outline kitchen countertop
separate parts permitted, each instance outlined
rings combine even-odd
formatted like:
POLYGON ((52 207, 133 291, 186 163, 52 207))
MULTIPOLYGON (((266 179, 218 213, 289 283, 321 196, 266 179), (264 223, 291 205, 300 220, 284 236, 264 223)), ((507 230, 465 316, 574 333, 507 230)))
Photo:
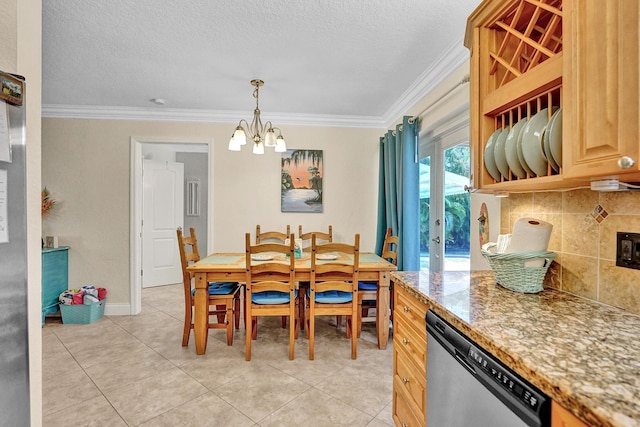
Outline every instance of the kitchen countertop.
POLYGON ((593 426, 640 427, 640 316, 603 304, 553 289, 547 289, 537 294, 524 294, 511 291, 497 285, 492 271, 430 273, 426 272, 391 272, 391 279, 396 286, 401 286, 449 322, 577 416, 593 426))

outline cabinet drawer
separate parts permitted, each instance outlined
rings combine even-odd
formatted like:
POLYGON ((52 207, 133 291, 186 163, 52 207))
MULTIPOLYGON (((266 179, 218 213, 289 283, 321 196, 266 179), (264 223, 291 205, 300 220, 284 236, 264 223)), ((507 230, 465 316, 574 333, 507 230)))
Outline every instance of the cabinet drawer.
POLYGON ((420 302, 399 287, 396 287, 395 298, 394 317, 397 316, 407 321, 407 323, 414 325, 417 330, 422 331, 426 333, 426 322, 425 318, 427 309, 426 305, 420 302))
POLYGON ((426 417, 424 413, 420 418, 411 408, 406 394, 401 388, 403 384, 394 378, 393 411, 393 417, 395 422, 398 427, 424 427, 426 424, 426 417))
POLYGON ((420 413, 424 414, 426 409, 426 375, 425 370, 416 368, 407 355, 402 349, 394 349, 394 384, 398 384, 397 386, 404 389, 406 395, 410 398, 415 409, 420 413))
POLYGON ((397 350, 402 350, 413 362, 416 366, 421 367, 426 374, 426 352, 427 348, 426 339, 426 326, 421 335, 419 334, 411 327, 407 323, 404 319, 398 316, 395 320, 394 331, 394 348, 397 350))

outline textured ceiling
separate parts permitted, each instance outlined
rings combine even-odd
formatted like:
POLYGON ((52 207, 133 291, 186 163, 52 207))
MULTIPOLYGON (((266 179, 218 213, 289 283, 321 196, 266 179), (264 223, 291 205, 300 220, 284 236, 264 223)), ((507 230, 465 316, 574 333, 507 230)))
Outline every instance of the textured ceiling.
POLYGON ((250 116, 255 104, 249 80, 259 78, 266 82, 260 92, 260 106, 264 119, 287 118, 289 122, 334 122, 380 124, 395 119, 469 55, 462 43, 467 17, 480 2, 476 0, 192 0, 44 0, 43 8, 43 116, 137 115, 178 116, 195 120, 233 122, 250 116), (166 99, 164 107, 150 103, 152 98, 166 99))

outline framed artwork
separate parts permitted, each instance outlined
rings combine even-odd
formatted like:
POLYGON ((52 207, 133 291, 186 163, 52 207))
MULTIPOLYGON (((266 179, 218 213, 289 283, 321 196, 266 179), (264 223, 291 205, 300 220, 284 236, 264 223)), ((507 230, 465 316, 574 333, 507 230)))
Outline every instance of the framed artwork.
POLYGON ((281 212, 300 212, 323 213, 323 150, 290 149, 282 153, 281 164, 281 212))
POLYGON ((9 74, 0 71, 0 81, 1 87, 0 94, 0 98, 11 104, 17 105, 19 106, 23 104, 23 93, 24 85, 22 81, 15 77, 9 74))

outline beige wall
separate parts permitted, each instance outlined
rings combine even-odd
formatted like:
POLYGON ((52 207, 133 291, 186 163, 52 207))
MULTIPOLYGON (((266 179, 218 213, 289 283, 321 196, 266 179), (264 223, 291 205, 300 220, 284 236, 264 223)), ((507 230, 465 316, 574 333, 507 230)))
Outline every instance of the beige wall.
POLYGON ((502 199, 501 220, 501 233, 509 233, 516 219, 521 217, 530 216, 550 222, 554 226, 550 240, 549 249, 559 254, 545 280, 546 285, 640 314, 640 271, 616 266, 616 232, 640 232, 640 213, 638 209, 640 202, 640 194, 632 192, 597 192, 586 189, 565 192, 552 192, 511 194, 509 198, 502 199), (598 215, 594 210, 599 206, 605 209, 606 215, 598 215))
POLYGON ((299 127, 295 126, 283 127, 289 148, 324 149, 324 210, 322 214, 280 212, 280 155, 269 150, 262 156, 253 155, 247 146, 241 153, 227 151, 228 138, 235 125, 220 124, 63 119, 43 119, 42 180, 57 201, 56 210, 43 222, 44 235, 59 235, 60 244, 70 246, 69 277, 71 287, 92 284, 106 287, 109 293, 108 312, 110 304, 128 304, 130 300, 130 140, 132 136, 163 139, 214 140, 213 167, 214 186, 210 193, 214 199, 212 251, 244 251, 244 232, 254 232, 257 223, 266 228, 283 228, 287 223, 296 228, 300 224, 309 229, 333 226, 335 238, 339 240, 351 240, 354 233, 360 233, 362 250, 373 251, 375 244, 377 197, 378 140, 383 130, 299 127))

